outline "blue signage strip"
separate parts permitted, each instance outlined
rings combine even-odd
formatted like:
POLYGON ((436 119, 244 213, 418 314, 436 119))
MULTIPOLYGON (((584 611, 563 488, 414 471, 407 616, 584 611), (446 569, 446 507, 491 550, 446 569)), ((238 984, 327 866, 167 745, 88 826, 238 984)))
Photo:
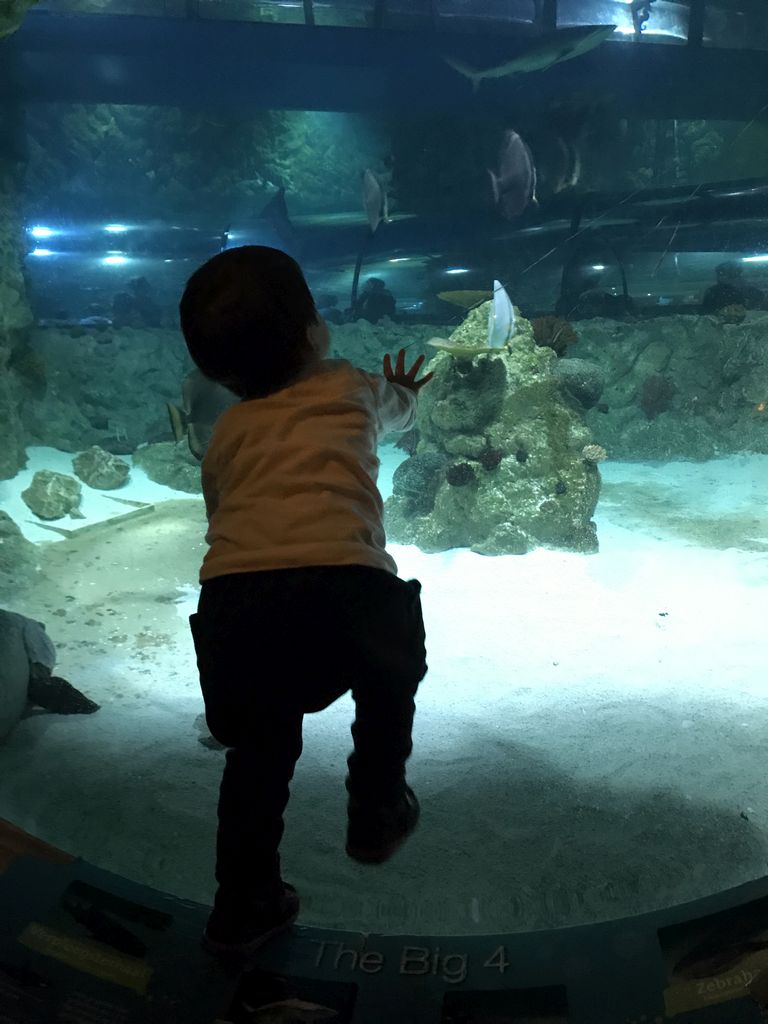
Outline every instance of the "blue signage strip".
POLYGON ((480 936, 378 935, 298 926, 268 944, 246 972, 228 970, 201 951, 199 940, 209 909, 136 884, 31 840, 27 851, 14 831, 14 853, 0 858, 0 1021, 4 1024, 224 1024, 264 1021, 325 1021, 347 1024, 657 1024, 671 1019, 681 1024, 755 1024, 768 1020, 768 880, 764 879, 688 905, 635 918, 553 931, 480 936))

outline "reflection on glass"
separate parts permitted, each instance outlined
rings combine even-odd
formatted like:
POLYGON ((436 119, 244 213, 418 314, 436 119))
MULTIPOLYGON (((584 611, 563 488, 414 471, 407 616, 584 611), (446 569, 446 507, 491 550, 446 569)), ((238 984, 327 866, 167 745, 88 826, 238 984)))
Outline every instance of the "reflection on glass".
POLYGON ((768 23, 765 6, 760 0, 708 0, 705 11, 704 41, 705 45, 730 49, 768 49, 768 23))
POLYGON ((558 0, 557 11, 558 26, 563 26, 587 24, 615 24, 619 35, 654 42, 682 43, 686 41, 689 9, 687 3, 670 0, 652 0, 646 5, 631 6, 630 0, 558 0))
MULTIPOLYGON (((332 353, 376 373, 391 350, 425 355, 442 377, 434 405, 425 389, 416 434, 381 437, 379 477, 400 574, 423 579, 430 673, 421 691, 410 780, 423 799, 425 821, 393 864, 365 874, 343 857, 343 764, 353 703, 350 695, 308 722, 282 850, 287 874, 302 892, 302 924, 375 932, 475 934, 572 926, 683 903, 764 871, 758 831, 768 812, 764 794, 766 553, 765 482, 768 471, 768 193, 766 97, 746 91, 728 117, 665 91, 649 111, 640 77, 627 92, 595 84, 605 54, 651 67, 655 41, 684 42, 688 5, 655 0, 638 36, 627 2, 561 0, 560 28, 617 24, 621 45, 605 40, 567 65, 579 87, 559 92, 560 72, 532 66, 536 43, 494 46, 501 29, 529 39, 533 2, 316 0, 316 25, 371 29, 382 11, 381 51, 413 91, 391 108, 383 91, 366 111, 285 109, 299 97, 209 97, 202 71, 187 104, 26 101, 21 93, 0 111, 0 339, 2 391, 0 604, 46 624, 63 674, 103 708, 87 718, 46 708, 0 716, 0 813, 102 866, 191 899, 210 902, 216 796, 223 759, 204 722, 186 616, 195 608, 205 519, 197 457, 214 417, 185 385, 191 366, 179 333, 179 296, 192 270, 220 251, 245 244, 278 247, 297 258, 331 334, 332 353), (82 505, 32 508, 28 488, 39 470, 61 473, 82 505), (481 81, 442 62, 442 29, 456 31, 444 53, 477 51, 481 81), (79 476, 73 459, 97 447, 114 477, 79 476), (732 804, 736 776, 757 806, 753 834, 732 804), (489 345, 498 308, 508 348, 489 345), (419 43, 437 28, 426 75, 419 43), (411 51, 390 28, 413 29, 411 51), (506 65, 480 61, 495 48, 506 65)), ((306 8, 297 0, 202 0, 195 4, 71 1, 70 11, 200 14, 204 40, 227 18, 303 25, 306 8)), ((707 45, 764 45, 759 7, 717 1, 707 7, 707 45)), ((367 76, 364 32, 349 31, 339 54, 367 76)), ((662 50, 663 59, 717 63, 703 48, 662 50)))

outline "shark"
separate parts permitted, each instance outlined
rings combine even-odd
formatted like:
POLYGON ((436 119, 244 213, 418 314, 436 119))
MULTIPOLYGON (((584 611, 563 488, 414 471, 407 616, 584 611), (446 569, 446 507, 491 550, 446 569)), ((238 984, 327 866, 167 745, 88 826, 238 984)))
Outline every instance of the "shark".
POLYGON ((443 55, 445 62, 455 70, 472 81, 473 92, 477 92, 483 79, 498 79, 547 69, 555 64, 577 57, 595 48, 611 36, 616 28, 615 24, 580 26, 562 29, 538 39, 520 54, 503 63, 484 69, 475 68, 459 58, 443 55))

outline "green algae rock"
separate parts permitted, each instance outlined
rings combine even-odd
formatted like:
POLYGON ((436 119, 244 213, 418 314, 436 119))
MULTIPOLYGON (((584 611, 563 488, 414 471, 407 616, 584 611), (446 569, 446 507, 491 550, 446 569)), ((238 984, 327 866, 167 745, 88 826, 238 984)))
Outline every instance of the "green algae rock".
POLYGON ((4 0, 0 5, 0 39, 11 34, 19 28, 28 9, 35 4, 38 0, 4 0))
MULTIPOLYGON (((554 368, 558 360, 553 350, 536 346, 531 325, 517 313, 517 331, 507 348, 456 356, 453 348, 439 351, 426 368, 435 377, 419 394, 418 427, 421 435, 417 451, 395 472, 392 496, 385 502, 387 533, 391 540, 415 545, 428 552, 464 546, 483 554, 522 554, 539 547, 590 553, 599 549, 593 515, 600 489, 600 475, 596 463, 583 457, 583 450, 593 439, 575 403, 563 397, 554 368), (420 489, 416 477, 428 465, 430 477, 420 489), (443 466, 436 484, 434 467, 443 466)), ((489 302, 472 310, 448 340, 452 346, 481 349, 486 343, 489 302)))

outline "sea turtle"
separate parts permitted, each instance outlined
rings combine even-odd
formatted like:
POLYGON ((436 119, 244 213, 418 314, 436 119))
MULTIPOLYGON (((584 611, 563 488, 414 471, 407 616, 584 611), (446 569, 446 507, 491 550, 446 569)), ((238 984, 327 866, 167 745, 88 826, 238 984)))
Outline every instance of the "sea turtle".
POLYGON ((61 714, 89 714, 99 710, 99 705, 89 699, 66 680, 51 673, 56 659, 55 648, 42 623, 5 609, 0 609, 0 743, 8 736, 30 704, 61 714))

